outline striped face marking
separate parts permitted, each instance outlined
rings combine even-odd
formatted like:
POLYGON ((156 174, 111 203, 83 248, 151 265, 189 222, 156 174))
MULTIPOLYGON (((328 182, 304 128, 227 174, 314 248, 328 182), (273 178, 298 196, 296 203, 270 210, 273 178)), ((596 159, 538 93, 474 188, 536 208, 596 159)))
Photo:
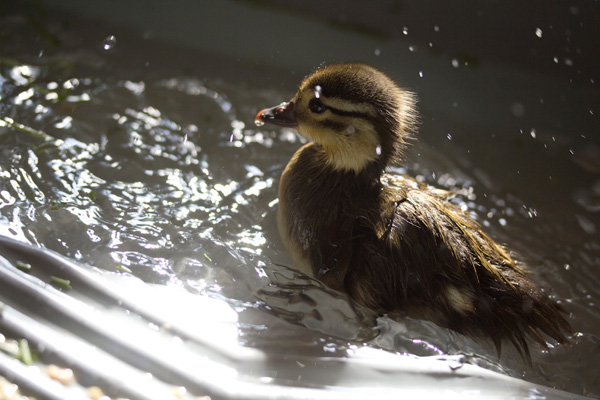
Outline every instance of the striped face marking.
POLYGON ((376 165, 382 168, 389 163, 399 161, 406 144, 406 139, 411 136, 411 127, 417 122, 414 107, 415 99, 412 93, 400 89, 392 80, 382 73, 368 66, 361 64, 332 64, 319 69, 304 79, 290 104, 298 132, 322 147, 330 165, 337 170, 359 172, 369 165, 376 165))
POLYGON ((298 123, 298 130, 300 134, 323 146, 329 162, 334 168, 347 171, 352 170, 359 172, 368 163, 379 157, 377 149, 381 149, 378 135, 371 121, 375 118, 376 113, 373 106, 364 102, 354 102, 334 97, 329 97, 321 85, 317 84, 303 88, 292 101, 295 105, 295 112, 298 123))

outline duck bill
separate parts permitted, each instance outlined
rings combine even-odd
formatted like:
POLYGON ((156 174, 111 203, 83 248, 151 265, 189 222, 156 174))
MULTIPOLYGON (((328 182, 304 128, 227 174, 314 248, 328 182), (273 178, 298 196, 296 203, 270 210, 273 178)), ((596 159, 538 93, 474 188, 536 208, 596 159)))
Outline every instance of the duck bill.
POLYGON ((297 121, 295 117, 293 107, 293 103, 283 103, 279 105, 271 108, 265 109, 261 111, 256 115, 255 120, 256 123, 261 125, 267 123, 285 127, 296 128, 297 126, 297 121))

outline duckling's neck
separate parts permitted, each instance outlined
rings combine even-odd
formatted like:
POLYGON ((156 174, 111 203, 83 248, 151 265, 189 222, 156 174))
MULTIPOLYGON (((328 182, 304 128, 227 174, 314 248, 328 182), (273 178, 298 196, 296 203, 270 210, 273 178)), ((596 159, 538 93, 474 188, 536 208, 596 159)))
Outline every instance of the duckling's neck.
POLYGON ((365 165, 358 171, 340 169, 330 163, 330 159, 321 145, 313 142, 306 145, 297 151, 290 161, 282 176, 282 182, 286 187, 288 182, 292 186, 291 190, 298 190, 298 193, 312 194, 312 198, 330 198, 342 205, 337 201, 349 201, 357 205, 371 202, 380 194, 382 185, 380 179, 384 168, 379 162, 371 162, 365 165))
POLYGON ((314 143, 320 149, 326 157, 327 163, 335 169, 341 171, 351 171, 358 175, 367 170, 372 166, 382 163, 381 147, 375 138, 375 135, 361 135, 350 138, 345 136, 342 141, 335 136, 333 138, 325 137, 320 137, 321 141, 314 143))
POLYGON ((318 156, 313 160, 315 168, 320 169, 321 173, 329 176, 340 183, 340 187, 352 192, 353 191, 363 192, 380 184, 380 178, 385 167, 381 160, 348 157, 348 154, 342 154, 317 143, 313 143, 313 149, 318 156))

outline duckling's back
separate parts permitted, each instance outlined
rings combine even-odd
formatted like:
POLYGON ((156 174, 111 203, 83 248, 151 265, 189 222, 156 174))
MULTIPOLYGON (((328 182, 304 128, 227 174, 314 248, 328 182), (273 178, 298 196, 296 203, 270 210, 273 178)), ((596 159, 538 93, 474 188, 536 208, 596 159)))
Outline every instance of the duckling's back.
POLYGON ((373 238, 365 241, 356 240, 352 263, 344 282, 345 289, 359 303, 382 312, 404 311, 418 318, 430 319, 456 331, 474 336, 489 336, 500 351, 502 338, 508 338, 523 352, 528 354, 527 335, 545 347, 545 341, 539 333, 544 333, 561 343, 568 341, 562 331, 571 332, 570 326, 564 317, 562 308, 544 292, 508 254, 505 250, 482 232, 478 224, 459 208, 449 202, 435 190, 427 188, 410 178, 386 175, 388 182, 381 197, 382 219, 387 227, 384 234, 379 237, 367 234, 376 230, 365 221, 358 219, 354 237, 373 238))

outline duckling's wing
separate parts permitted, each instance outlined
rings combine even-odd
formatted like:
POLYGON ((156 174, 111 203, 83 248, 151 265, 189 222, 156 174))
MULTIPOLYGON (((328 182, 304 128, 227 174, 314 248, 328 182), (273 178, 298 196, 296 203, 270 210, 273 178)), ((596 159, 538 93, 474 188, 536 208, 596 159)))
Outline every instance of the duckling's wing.
MULTIPOLYGON (((388 292, 399 290, 394 306, 407 306, 416 305, 418 309, 431 309, 436 313, 435 320, 459 332, 474 334, 483 334, 491 338, 499 350, 502 338, 509 338, 518 349, 528 353, 525 336, 529 336, 543 345, 544 341, 539 332, 544 332, 560 342, 567 341, 562 331, 570 332, 570 326, 561 313, 561 308, 540 289, 516 263, 505 250, 485 234, 471 217, 436 193, 407 179, 395 178, 393 186, 386 186, 388 199, 392 199, 393 212, 387 211, 388 228, 382 239, 386 244, 386 255, 387 269, 393 266, 394 272, 378 272, 397 280, 381 291, 388 292)), ((386 270, 386 265, 380 263, 375 269, 386 270)))
POLYGON ((424 191, 442 200, 447 200, 456 197, 456 193, 446 190, 437 188, 426 184, 417 180, 410 176, 396 173, 384 173, 381 178, 382 183, 390 190, 396 192, 395 199, 404 198, 407 191, 414 189, 424 191))

